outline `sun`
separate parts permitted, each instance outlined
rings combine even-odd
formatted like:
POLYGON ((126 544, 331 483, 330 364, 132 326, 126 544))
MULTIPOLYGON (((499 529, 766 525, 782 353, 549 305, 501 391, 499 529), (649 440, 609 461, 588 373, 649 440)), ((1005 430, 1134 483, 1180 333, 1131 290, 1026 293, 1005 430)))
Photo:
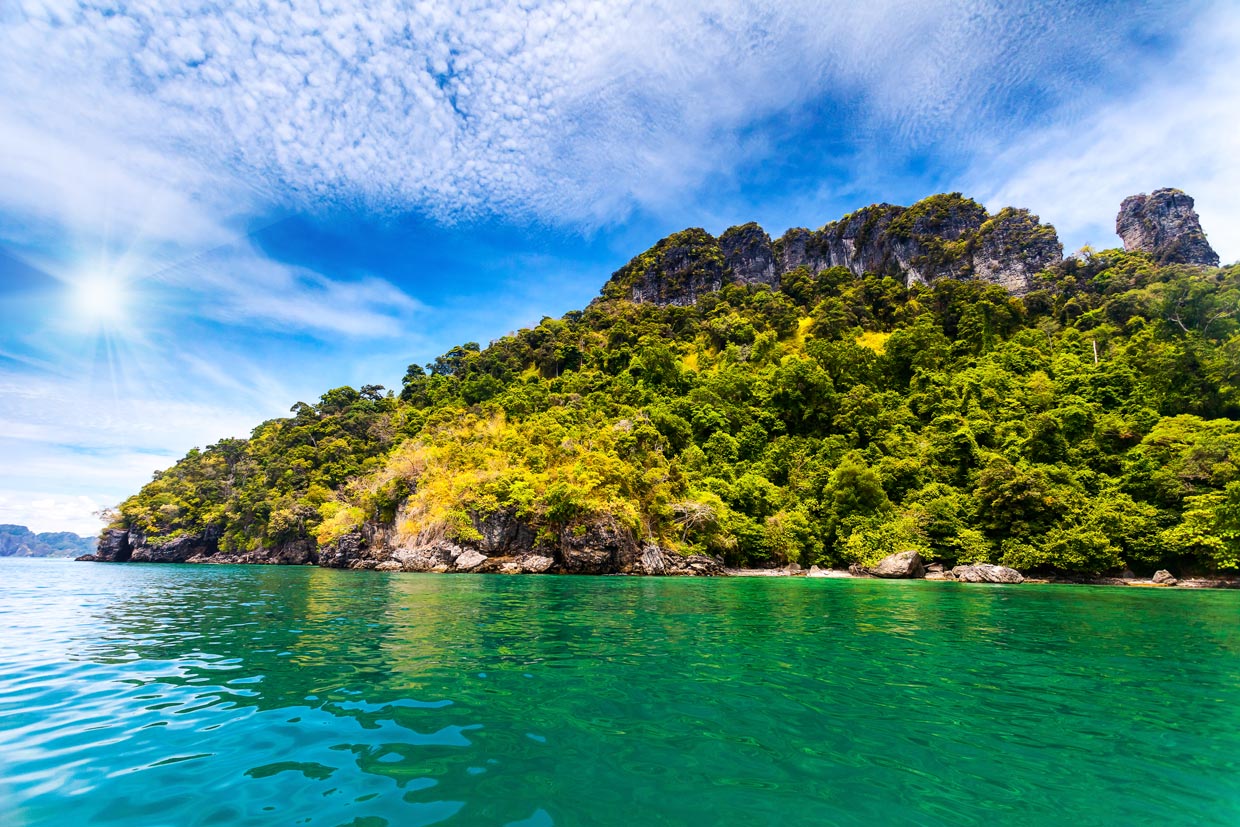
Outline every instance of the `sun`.
POLYGON ((129 296, 125 280, 116 274, 101 272, 93 272, 85 274, 72 285, 74 310, 81 319, 106 327, 116 326, 125 318, 129 296))

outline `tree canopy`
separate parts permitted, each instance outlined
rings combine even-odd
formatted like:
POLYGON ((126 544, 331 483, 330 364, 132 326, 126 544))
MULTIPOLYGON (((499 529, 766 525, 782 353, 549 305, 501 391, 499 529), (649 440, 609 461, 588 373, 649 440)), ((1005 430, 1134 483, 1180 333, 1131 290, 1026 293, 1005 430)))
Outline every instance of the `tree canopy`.
POLYGON ((781 285, 728 285, 688 306, 631 303, 615 294, 482 347, 467 342, 424 366, 411 366, 397 395, 377 386, 336 389, 256 428, 249 440, 226 440, 189 454, 120 506, 119 524, 164 539, 216 528, 224 550, 243 550, 305 537, 325 543, 367 521, 390 523, 407 536, 470 538, 476 515, 508 508, 548 537, 606 518, 670 549, 716 554, 737 565, 869 563, 891 551, 914 548, 945 562, 998 562, 1029 570, 1094 573, 1125 567, 1236 570, 1240 562, 1240 269, 1157 265, 1148 255, 1110 250, 1068 260, 1041 275, 1046 288, 1018 297, 984 281, 942 281, 908 287, 893 278, 800 268, 784 275, 781 285))

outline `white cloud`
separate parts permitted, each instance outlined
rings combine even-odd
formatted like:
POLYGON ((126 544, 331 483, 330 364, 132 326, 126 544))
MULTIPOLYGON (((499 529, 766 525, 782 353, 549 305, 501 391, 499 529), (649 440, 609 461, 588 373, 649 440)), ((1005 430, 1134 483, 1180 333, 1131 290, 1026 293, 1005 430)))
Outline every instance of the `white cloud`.
MULTIPOLYGON (((206 401, 160 394, 162 382, 145 383, 120 381, 111 388, 97 388, 91 376, 40 376, 0 370, 0 521, 24 524, 36 531, 70 530, 85 534, 95 534, 101 525, 92 512, 115 505, 150 479, 153 472, 168 467, 192 445, 204 446, 226 436, 245 436, 261 419, 278 413, 238 393, 206 401)), ((203 389, 217 392, 217 384, 203 389)))
MULTIPOLYGON (((897 145, 945 147, 984 158, 1021 117, 1007 110, 1027 93, 1059 106, 1059 118, 974 176, 975 191, 1037 209, 1069 236, 1112 214, 1122 194, 1172 183, 1193 192, 1212 238, 1225 257, 1240 251, 1234 221, 1236 60, 1234 15, 1223 5, 1197 40, 1211 45, 1121 103, 1092 112, 1071 81, 1126 59, 1125 33, 1156 19, 1158 3, 1116 11, 1057 0, 1023 16, 999 0, 874 0, 864 3, 811 0, 654 0, 422 3, 381 0, 316 4, 182 0, 7 0, 0 10, 0 239, 42 270, 71 283, 83 268, 106 266, 135 280, 131 324, 96 355, 77 330, 4 331, 0 355, 25 366, 0 376, 0 507, 80 521, 87 504, 109 504, 190 447, 244 431, 318 385, 305 359, 322 359, 339 338, 381 341, 388 352, 426 334, 425 308, 395 285, 366 273, 338 279, 273 260, 248 236, 257 222, 294 211, 420 212, 444 220, 488 213, 586 229, 619 221, 634 209, 670 213, 689 204, 709 215, 700 192, 788 149, 770 119, 795 116, 841 128, 860 180, 887 158, 867 148, 895 135, 897 145), (321 345, 244 356, 253 330, 314 335, 321 345), (270 371, 293 373, 285 387, 270 371)), ((875 190, 855 181, 838 185, 868 196, 875 190)), ((505 312, 531 315, 515 298, 505 312)))
POLYGON ((106 505, 88 496, 66 496, 60 493, 17 491, 0 489, 0 523, 24 525, 35 533, 69 531, 85 536, 98 535, 104 524, 97 515, 106 505))
POLYGON ((1240 17, 1234 5, 1220 4, 1199 21, 1178 56, 1150 68, 1145 82, 1083 117, 1058 118, 1018 139, 1009 149, 969 173, 973 191, 985 193, 988 206, 1017 205, 1029 207, 1056 226, 1070 251, 1088 242, 1096 247, 1118 246, 1113 221, 1123 197, 1164 187, 1178 187, 1193 196, 1209 240, 1225 263, 1240 259, 1240 116, 1240 17))
POLYGON ((1078 34, 1104 16, 1065 2, 1045 3, 1036 21, 1021 18, 995 0, 879 0, 862 4, 795 0, 686 2, 677 0, 427 3, 369 0, 314 8, 246 0, 220 4, 171 0, 130 2, 16 2, 0 35, 9 66, 0 76, 8 113, 0 130, 22 140, 31 120, 58 135, 99 133, 114 165, 141 170, 144 184, 171 157, 167 181, 189 179, 187 191, 217 207, 297 191, 306 205, 322 197, 397 210, 415 208, 447 216, 489 211, 585 224, 609 222, 636 206, 659 209, 716 175, 725 175, 761 146, 743 131, 764 118, 828 97, 859 135, 884 130, 921 140, 937 140, 946 129, 965 137, 1013 87, 1037 78, 1042 93, 1055 92, 1055 64, 1069 54, 1105 60, 1111 47, 1105 39, 1081 43, 1078 34), (62 102, 63 116, 50 118, 46 105, 49 94, 62 102), (221 169, 236 179, 216 187, 221 169))
POLYGON ((391 337, 409 329, 423 305, 383 278, 367 276, 350 280, 330 279, 305 268, 292 266, 269 259, 245 240, 220 246, 177 263, 159 272, 155 280, 174 289, 182 296, 194 298, 196 316, 232 324, 256 323, 309 332, 322 336, 391 337))
POLYGON ((422 308, 411 296, 381 278, 334 279, 271 260, 246 237, 257 217, 327 204, 383 211, 420 210, 446 218, 489 212, 588 226, 616 221, 635 207, 657 210, 682 206, 688 193, 772 148, 767 140, 743 135, 746 126, 830 92, 866 102, 851 118, 911 133, 943 125, 971 99, 956 92, 983 79, 1015 34, 1003 28, 979 39, 978 28, 993 28, 989 0, 906 0, 827 6, 808 0, 684 3, 667 1, 432 4, 373 0, 307 9, 252 0, 215 5, 189 0, 145 0, 119 5, 109 0, 16 0, 0 8, 0 216, 0 239, 24 251, 35 266, 69 282, 93 266, 176 287, 195 315, 235 325, 276 326, 323 337, 393 337, 413 327, 422 308))

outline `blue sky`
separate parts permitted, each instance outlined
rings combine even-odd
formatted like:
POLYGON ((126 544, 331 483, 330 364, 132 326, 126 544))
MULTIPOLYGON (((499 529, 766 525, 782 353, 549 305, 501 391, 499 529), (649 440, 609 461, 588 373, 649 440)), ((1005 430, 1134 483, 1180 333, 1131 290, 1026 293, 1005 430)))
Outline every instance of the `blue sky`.
POLYGON ((1206 231, 1225 262, 1240 258, 1240 8, 1233 2, 1012 3, 991 1, 749 2, 675 0, 419 3, 371 0, 292 4, 273 0, 102 2, 10 0, 0 7, 0 366, 0 521, 94 533, 93 510, 114 504, 191 447, 237 435, 339 384, 397 384, 405 369, 464 341, 486 341, 586 304, 613 270, 672 230, 759 221, 775 236, 791 226, 817 226, 873 201, 909 203, 937 191, 962 190, 987 204, 1027 206, 1058 227, 1067 248, 1114 245, 1113 216, 1124 195, 1179 185, 1196 197, 1206 231))

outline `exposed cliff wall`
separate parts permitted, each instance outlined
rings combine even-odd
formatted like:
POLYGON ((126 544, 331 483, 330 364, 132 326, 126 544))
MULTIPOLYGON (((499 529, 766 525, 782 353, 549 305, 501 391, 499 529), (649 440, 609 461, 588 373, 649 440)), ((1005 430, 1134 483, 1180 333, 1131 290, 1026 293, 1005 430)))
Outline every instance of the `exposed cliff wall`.
POLYGON ((725 282, 724 256, 717 239, 701 228, 693 228, 676 233, 660 241, 651 249, 636 257, 613 276, 609 284, 615 297, 624 297, 636 302, 649 302, 662 305, 692 305, 702 294, 719 290, 725 282))
POLYGON ((1191 197, 1178 189, 1164 188, 1147 195, 1141 194, 1128 197, 1123 202, 1116 220, 1116 231, 1123 241, 1125 250, 1149 252, 1160 263, 1178 263, 1211 266, 1219 266, 1219 257, 1209 244, 1203 231, 1191 197))
POLYGON ((123 562, 315 565, 330 568, 447 573, 531 573, 664 575, 669 576, 715 576, 724 574, 723 563, 714 557, 676 554, 651 543, 639 544, 629 531, 607 520, 565 531, 556 539, 541 538, 509 509, 473 518, 480 539, 458 543, 443 539, 405 538, 390 524, 370 523, 319 548, 313 541, 303 539, 246 552, 220 552, 215 532, 209 531, 164 542, 151 542, 136 530, 113 529, 105 532, 95 553, 77 559, 100 562, 123 562))
POLYGON ((762 228, 752 223, 728 229, 718 240, 702 229, 688 230, 669 236, 616 272, 603 290, 605 296, 662 304, 691 305, 702 295, 730 283, 778 285, 781 276, 803 266, 814 272, 840 266, 859 276, 868 273, 893 276, 908 284, 932 282, 940 278, 979 279, 998 284, 1018 295, 1031 288, 1035 274, 1063 260, 1063 251, 1053 227, 1043 224, 1026 210, 1006 209, 991 217, 979 203, 955 193, 932 196, 907 208, 883 203, 866 207, 814 231, 802 228, 791 229, 774 243, 762 228))

